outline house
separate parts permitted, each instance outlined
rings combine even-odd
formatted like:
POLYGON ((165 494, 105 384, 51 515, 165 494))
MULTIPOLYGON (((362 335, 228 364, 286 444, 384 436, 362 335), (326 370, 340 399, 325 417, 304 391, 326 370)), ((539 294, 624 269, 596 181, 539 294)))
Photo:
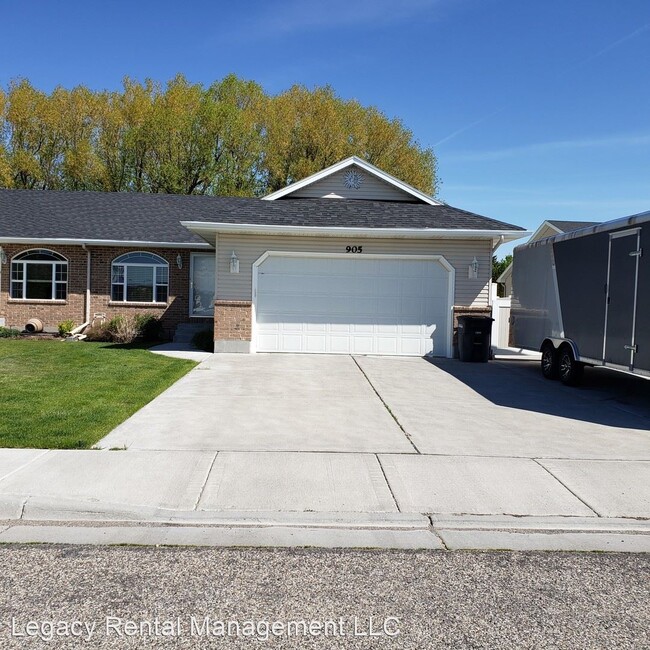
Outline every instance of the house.
POLYGON ((490 314, 489 289, 492 253, 498 245, 528 235, 522 228, 446 205, 354 156, 261 199, 128 193, 0 190, 0 241, 3 262, 0 266, 0 322, 22 328, 28 319, 36 316, 50 329, 66 318, 79 324, 120 314, 150 313, 158 316, 170 336, 180 323, 196 323, 214 328, 215 352, 306 352, 452 356, 455 318, 464 313, 490 314))
MULTIPOLYGON (((600 222, 567 221, 559 220, 545 220, 531 236, 527 243, 530 243, 559 234, 565 233, 580 229, 596 225, 600 222)), ((497 279, 497 283, 504 285, 504 296, 508 297, 512 295, 512 280, 513 264, 511 263, 497 279)))

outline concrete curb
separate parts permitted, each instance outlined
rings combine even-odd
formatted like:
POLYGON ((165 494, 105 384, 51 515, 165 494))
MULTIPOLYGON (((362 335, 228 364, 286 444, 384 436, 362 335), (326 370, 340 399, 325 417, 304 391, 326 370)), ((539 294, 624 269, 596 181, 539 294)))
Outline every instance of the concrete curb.
POLYGON ((82 527, 78 526, 31 526, 17 525, 0 532, 0 543, 37 543, 103 545, 159 545, 245 547, 297 547, 423 549, 439 550, 444 547, 438 538, 425 530, 329 529, 281 527, 239 528, 235 527, 133 526, 82 527))
POLYGON ((252 546, 402 549, 588 551, 650 552, 650 521, 640 519, 586 517, 540 517, 389 513, 287 512, 186 511, 72 500, 65 502, 33 497, 4 496, 0 502, 0 543, 113 544, 216 546, 252 546))

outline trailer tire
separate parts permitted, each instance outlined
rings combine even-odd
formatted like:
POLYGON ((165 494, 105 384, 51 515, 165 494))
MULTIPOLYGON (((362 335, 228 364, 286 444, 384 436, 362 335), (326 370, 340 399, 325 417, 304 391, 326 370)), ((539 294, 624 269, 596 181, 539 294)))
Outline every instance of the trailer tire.
POLYGON ((570 346, 566 345, 560 348, 559 353, 559 361, 558 366, 560 379, 565 385, 574 386, 580 383, 583 375, 584 365, 576 360, 570 346))
POLYGON ((545 378, 551 380, 556 380, 559 376, 559 355, 552 343, 548 342, 542 347, 541 367, 542 373, 545 378))

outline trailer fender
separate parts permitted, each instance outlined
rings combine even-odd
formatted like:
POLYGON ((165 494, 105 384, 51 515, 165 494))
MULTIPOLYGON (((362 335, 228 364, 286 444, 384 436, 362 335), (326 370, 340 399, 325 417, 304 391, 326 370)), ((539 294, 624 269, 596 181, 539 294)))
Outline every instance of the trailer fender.
POLYGON ((580 360, 578 348, 576 344, 573 340, 569 339, 552 337, 546 337, 540 346, 539 351, 543 351, 544 347, 549 343, 557 350, 563 345, 569 345, 571 348, 575 359, 580 360))

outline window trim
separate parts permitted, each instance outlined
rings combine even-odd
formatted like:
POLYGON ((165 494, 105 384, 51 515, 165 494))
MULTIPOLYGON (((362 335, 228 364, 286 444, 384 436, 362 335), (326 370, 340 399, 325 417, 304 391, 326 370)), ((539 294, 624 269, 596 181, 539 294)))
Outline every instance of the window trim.
POLYGON ((115 304, 168 305, 169 295, 170 267, 169 262, 163 257, 157 254, 146 251, 130 251, 120 255, 112 260, 110 268, 110 302, 115 304), (152 291, 153 301, 137 300, 128 300, 128 267, 151 268, 153 280, 152 291), (128 257, 137 255, 144 255, 152 258, 152 263, 134 262, 128 262, 128 257), (122 282, 113 282, 115 266, 123 267, 122 282), (158 268, 165 268, 167 272, 167 281, 164 283, 158 281, 158 268), (158 291, 159 287, 165 287, 167 296, 164 301, 158 300, 158 291), (120 299, 115 297, 113 291, 116 286, 122 287, 122 298, 120 299), (161 261, 155 264, 155 260, 161 261))
MULTIPOLYGON (((25 250, 18 253, 11 259, 11 263, 9 275, 9 299, 12 301, 21 301, 28 302, 32 301, 47 302, 66 302, 68 295, 68 270, 69 260, 60 253, 46 248, 35 248, 25 250), (50 298, 33 298, 27 297, 27 287, 28 281, 27 264, 44 265, 48 265, 51 267, 50 298), (23 258, 31 254, 44 254, 49 256, 53 259, 45 260, 28 260, 23 258), (57 266, 63 265, 65 269, 65 280, 56 280, 57 266), (14 265, 21 265, 22 280, 14 280, 14 265), (14 285, 19 285, 21 288, 21 297, 19 298, 13 296, 14 285), (63 286, 65 294, 63 298, 57 297, 57 286, 63 286)), ((45 285, 45 280, 40 282, 45 285)))

